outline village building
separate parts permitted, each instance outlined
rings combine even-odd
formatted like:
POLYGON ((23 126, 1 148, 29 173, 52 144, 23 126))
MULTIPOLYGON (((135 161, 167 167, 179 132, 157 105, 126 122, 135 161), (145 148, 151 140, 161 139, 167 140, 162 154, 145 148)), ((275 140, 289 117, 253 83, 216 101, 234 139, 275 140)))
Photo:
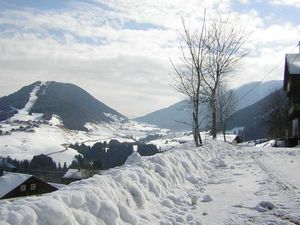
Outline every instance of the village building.
POLYGON ((32 195, 37 195, 52 192, 58 190, 57 188, 32 175, 19 173, 9 172, 5 172, 1 167, 0 172, 0 199, 4 199, 20 197, 32 195))
POLYGON ((289 109, 288 114, 290 125, 289 124, 289 129, 287 131, 287 136, 290 137, 296 138, 299 143, 300 135, 300 53, 298 54, 286 54, 285 60, 284 79, 284 90, 286 93, 289 100, 289 109))
MULTIPOLYGON (((226 142, 234 145, 241 143, 242 143, 242 140, 240 136, 235 134, 227 134, 225 135, 226 141, 226 142)), ((223 134, 217 134, 217 140, 220 141, 224 141, 224 137, 223 134)))
POLYGON ((67 182, 71 182, 87 178, 92 176, 90 174, 89 171, 82 169, 68 169, 66 173, 64 174, 63 179, 67 182))

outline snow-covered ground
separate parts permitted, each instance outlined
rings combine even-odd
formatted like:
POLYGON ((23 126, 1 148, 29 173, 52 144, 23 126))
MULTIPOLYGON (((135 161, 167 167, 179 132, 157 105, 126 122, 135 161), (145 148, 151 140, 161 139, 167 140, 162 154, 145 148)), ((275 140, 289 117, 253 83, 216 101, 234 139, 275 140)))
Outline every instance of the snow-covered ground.
MULTIPOLYGON (((38 127, 31 128, 35 131, 33 132, 19 131, 13 132, 9 135, 0 135, 0 156, 8 156, 19 159, 32 159, 33 155, 44 154, 49 155, 57 162, 70 164, 75 156, 79 152, 67 147, 69 144, 82 143, 88 145, 92 145, 97 142, 109 141, 112 139, 116 139, 121 142, 133 142, 150 134, 157 133, 166 133, 166 131, 160 130, 154 127, 149 126, 130 121, 122 124, 114 123, 88 124, 87 127, 90 131, 89 132, 81 131, 69 130, 62 127, 58 117, 54 116, 50 122, 50 124, 45 124, 41 123, 38 127)), ((8 123, 0 123, 3 131, 14 129, 16 129, 21 126, 27 126, 20 122, 16 123, 12 122, 8 123)), ((35 118, 30 118, 34 121, 40 121, 35 118)))
POLYGON ((60 162, 62 165, 65 161, 69 165, 78 153, 77 151, 68 147, 69 144, 82 143, 88 145, 92 145, 97 142, 109 141, 112 139, 116 139, 121 142, 133 142, 150 134, 166 134, 168 131, 150 125, 139 123, 121 118, 109 114, 105 114, 115 120, 110 123, 97 123, 99 124, 88 123, 85 127, 89 130, 88 132, 82 131, 69 130, 64 128, 60 119, 58 116, 54 115, 49 122, 44 120, 42 114, 29 114, 30 110, 36 102, 38 97, 36 95, 40 88, 44 83, 40 85, 35 86, 30 94, 30 98, 25 107, 7 121, 0 122, 0 128, 3 133, 8 132, 10 135, 0 135, 0 156, 4 157, 8 156, 22 160, 26 159, 30 160, 34 155, 45 154, 51 156, 56 162, 60 162))
POLYGON ((194 148, 191 142, 180 145, 169 151, 149 157, 140 157, 137 152, 132 154, 124 166, 112 169, 101 175, 97 175, 88 179, 76 182, 55 192, 46 195, 21 199, 0 201, 0 217, 1 225, 53 224, 57 225, 94 224, 108 225, 149 224, 167 225, 180 224, 199 225, 234 224, 284 225, 300 224, 300 179, 297 173, 300 168, 300 149, 241 147, 219 142, 208 141, 202 148, 194 148))

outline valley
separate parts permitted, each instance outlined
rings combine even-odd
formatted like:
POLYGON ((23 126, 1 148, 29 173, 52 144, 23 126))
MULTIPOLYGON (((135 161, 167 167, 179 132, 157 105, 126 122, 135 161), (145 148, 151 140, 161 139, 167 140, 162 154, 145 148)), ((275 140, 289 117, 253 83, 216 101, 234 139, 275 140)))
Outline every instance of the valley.
POLYGON ((300 19, 300 0, 150 0, 0 0, 0 225, 300 225, 300 19))

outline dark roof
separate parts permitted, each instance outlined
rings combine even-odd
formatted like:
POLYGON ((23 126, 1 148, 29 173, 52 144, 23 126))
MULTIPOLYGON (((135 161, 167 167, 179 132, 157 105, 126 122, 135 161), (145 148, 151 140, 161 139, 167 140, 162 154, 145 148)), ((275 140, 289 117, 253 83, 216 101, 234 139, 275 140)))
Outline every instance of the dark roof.
POLYGON ((31 194, 26 193, 22 195, 21 196, 18 192, 17 194, 16 191, 20 185, 24 184, 26 182, 30 182, 32 181, 37 182, 43 185, 42 190, 43 188, 43 192, 39 191, 39 194, 46 193, 58 190, 58 188, 48 183, 33 175, 27 174, 8 172, 4 172, 2 176, 0 176, 0 199, 4 199, 9 198, 18 197, 35 194, 37 192, 29 193, 31 194))
POLYGON ((289 78, 289 76, 299 75, 300 77, 300 53, 298 54, 286 54, 285 59, 284 77, 284 84, 283 89, 286 90, 287 90, 287 81, 289 78))
POLYGON ((6 172, 0 178, 0 188, 1 186, 0 193, 0 198, 1 198, 11 191, 31 177, 33 176, 31 175, 18 173, 14 173, 6 172))

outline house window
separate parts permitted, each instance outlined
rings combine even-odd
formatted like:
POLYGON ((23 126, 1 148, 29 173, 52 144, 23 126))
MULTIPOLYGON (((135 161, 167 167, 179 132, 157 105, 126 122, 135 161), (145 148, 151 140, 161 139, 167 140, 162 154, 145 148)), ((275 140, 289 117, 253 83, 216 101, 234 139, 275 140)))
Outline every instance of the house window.
POLYGON ((20 187, 20 191, 23 192, 27 191, 26 190, 26 185, 21 185, 20 187))
POLYGON ((30 185, 30 190, 32 191, 36 190, 36 184, 34 183, 30 185))

